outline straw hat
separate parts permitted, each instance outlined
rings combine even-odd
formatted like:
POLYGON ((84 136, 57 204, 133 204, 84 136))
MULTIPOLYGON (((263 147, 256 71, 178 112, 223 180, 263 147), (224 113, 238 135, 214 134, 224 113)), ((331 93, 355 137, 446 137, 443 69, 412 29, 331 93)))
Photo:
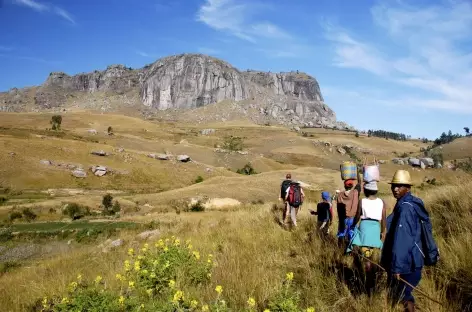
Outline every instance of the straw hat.
POLYGON ((397 170, 394 175, 391 182, 388 183, 390 184, 394 184, 413 185, 411 179, 410 173, 406 170, 397 170))

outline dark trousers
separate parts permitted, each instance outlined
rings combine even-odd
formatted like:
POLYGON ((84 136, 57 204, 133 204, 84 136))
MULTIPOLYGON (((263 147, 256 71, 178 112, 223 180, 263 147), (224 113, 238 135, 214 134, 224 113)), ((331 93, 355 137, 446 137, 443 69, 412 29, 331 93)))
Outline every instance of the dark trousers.
MULTIPOLYGON (((402 281, 398 280, 391 274, 389 274, 388 279, 389 290, 388 295, 390 303, 393 305, 397 304, 399 302, 404 302, 409 301, 414 303, 415 300, 412 294, 413 289, 402 281)), ((400 277, 415 287, 420 283, 421 277, 422 269, 417 269, 413 272, 408 274, 401 274, 400 277)))

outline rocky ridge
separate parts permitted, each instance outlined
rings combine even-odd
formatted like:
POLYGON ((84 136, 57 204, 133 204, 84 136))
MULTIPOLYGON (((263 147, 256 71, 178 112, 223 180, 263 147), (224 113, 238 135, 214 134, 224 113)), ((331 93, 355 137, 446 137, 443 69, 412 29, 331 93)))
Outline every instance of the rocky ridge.
POLYGON ((324 102, 317 79, 298 71, 275 73, 248 70, 240 71, 228 63, 216 58, 200 54, 181 54, 162 58, 140 69, 134 69, 119 65, 108 66, 105 70, 79 74, 72 76, 62 72, 52 72, 41 86, 21 89, 14 88, 6 92, 0 93, 0 111, 30 111, 55 110, 69 108, 78 108, 99 109, 109 111, 117 110, 124 105, 133 107, 149 116, 157 114, 164 115, 171 111, 178 111, 173 116, 178 118, 182 110, 197 109, 224 101, 230 101, 236 104, 231 115, 223 109, 217 113, 199 118, 207 120, 225 120, 244 117, 258 123, 272 122, 286 125, 316 127, 347 127, 347 124, 337 122, 335 113, 324 102))

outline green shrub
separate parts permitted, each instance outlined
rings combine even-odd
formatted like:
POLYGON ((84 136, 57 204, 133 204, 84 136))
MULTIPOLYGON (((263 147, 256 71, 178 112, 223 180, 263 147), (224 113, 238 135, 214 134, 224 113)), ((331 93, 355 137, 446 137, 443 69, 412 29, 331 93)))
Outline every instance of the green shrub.
POLYGON ((75 220, 80 219, 86 215, 90 215, 90 211, 89 207, 85 206, 73 202, 71 203, 67 203, 64 210, 63 209, 63 214, 68 216, 72 219, 70 220, 75 220))
POLYGON ((8 229, 0 229, 0 242, 5 242, 9 241, 14 238, 13 237, 12 231, 8 229))
POLYGON ((22 210, 22 214, 25 220, 28 222, 34 221, 37 217, 37 215, 29 208, 25 208, 22 210))
POLYGON ((8 197, 4 196, 0 196, 0 205, 4 204, 5 203, 9 200, 8 197))
POLYGON ((103 212, 105 215, 109 215, 114 214, 113 209, 113 197, 111 194, 108 194, 104 195, 102 200, 103 212))
POLYGON ((243 168, 239 169, 237 169, 236 173, 246 175, 250 175, 257 174, 257 173, 252 166, 251 163, 247 163, 243 168))
POLYGON ((232 151, 242 151, 243 149, 243 139, 240 137, 235 137, 231 135, 232 136, 226 137, 225 138, 222 147, 227 150, 232 151))
POLYGON ((17 219, 21 219, 22 218, 22 214, 20 212, 16 211, 12 211, 9 215, 9 220, 12 222, 17 219))
POLYGON ((200 183, 204 181, 204 178, 202 176, 198 176, 195 181, 195 183, 200 183))
POLYGON ((119 213, 121 211, 121 207, 120 203, 116 200, 115 201, 112 208, 113 214, 119 213))
POLYGON ((198 200, 198 201, 190 206, 189 211, 194 212, 201 212, 205 211, 205 208, 202 201, 200 200, 198 200))
POLYGON ((62 122, 62 116, 60 115, 53 115, 50 121, 51 127, 52 125, 52 130, 60 130, 62 122))

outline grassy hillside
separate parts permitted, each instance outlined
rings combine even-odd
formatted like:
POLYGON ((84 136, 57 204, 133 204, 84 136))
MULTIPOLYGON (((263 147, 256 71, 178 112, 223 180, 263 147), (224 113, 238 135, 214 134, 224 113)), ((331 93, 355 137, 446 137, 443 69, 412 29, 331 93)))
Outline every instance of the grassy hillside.
MULTIPOLYGON (((37 301, 39 308, 44 296, 71 299, 75 294, 67 294, 68 287, 81 273, 83 280, 92 281, 99 275, 106 282, 104 291, 94 299, 111 298, 109 309, 118 304, 122 283, 115 276, 123 273, 123 265, 130 247, 137 253, 144 243, 137 235, 146 230, 157 230, 157 236, 148 242, 150 250, 160 238, 180 237, 182 244, 189 238, 205 262, 208 254, 213 254, 214 260, 210 275, 198 286, 188 280, 195 272, 179 271, 176 288, 170 290, 167 279, 162 294, 151 299, 139 282, 125 299, 141 311, 153 311, 171 302, 176 290, 183 290, 187 298, 198 300, 198 312, 205 303, 215 312, 216 286, 221 285, 224 289, 220 297, 235 311, 261 311, 277 303, 295 306, 277 311, 301 311, 312 306, 317 311, 390 311, 386 305, 384 288, 371 300, 356 293, 346 279, 352 270, 352 259, 340 256, 331 240, 323 242, 314 233, 314 219, 307 210, 315 208, 322 190, 334 191, 342 188, 338 165, 351 157, 388 160, 402 154, 419 155, 424 144, 418 141, 399 141, 362 137, 356 138, 354 133, 321 129, 303 129, 299 132, 276 126, 260 126, 237 120, 208 124, 150 121, 123 115, 78 111, 63 113, 62 131, 47 130, 52 114, 44 113, 0 114, 0 248, 0 306, 9 311, 23 311, 37 301), (300 213, 300 228, 288 232, 279 226, 281 210, 277 208, 280 183, 287 172, 306 184, 307 200, 300 213), (119 215, 101 215, 103 196, 109 192, 121 207, 119 215), (72 203, 91 211, 77 222, 61 212, 72 203), (159 160, 148 157, 149 153, 187 154, 193 161, 159 160), (243 143, 242 151, 222 152, 229 136, 240 137, 243 143), (208 201, 213 204, 199 212, 192 212, 187 205, 193 199, 208 201), (88 169, 92 165, 104 165, 113 170, 114 174, 97 177, 88 169), (82 166, 89 175, 85 178, 74 178, 68 168, 56 164, 82 166), (235 173, 249 162, 258 174, 244 175, 235 173), (115 248, 102 248, 109 240, 123 239, 123 245, 115 248), (282 284, 288 272, 293 272, 290 289, 286 290, 282 284), (101 157, 90 154, 99 149, 111 154, 101 157), (342 155, 337 148, 351 146, 349 153, 342 155), (27 207, 37 216, 27 221, 27 207), (113 127, 114 136, 106 134, 109 126, 113 127), (201 134, 203 129, 214 129, 210 134, 201 134), (40 160, 50 160, 53 165, 43 164, 40 160), (90 128, 97 130, 97 134, 89 133, 90 128)), ((394 202, 387 183, 398 168, 409 169, 415 184, 414 192, 424 198, 434 218, 435 231, 443 256, 440 266, 426 272, 421 288, 431 296, 446 303, 444 308, 417 296, 422 311, 465 311, 471 293, 468 255, 471 251, 467 242, 471 240, 469 175, 444 169, 420 170, 388 163, 381 165, 380 194, 392 209, 394 202)), ((444 147, 444 154, 471 156, 464 138, 444 147), (462 141, 462 147, 451 148, 462 141)), ((186 269, 188 263, 172 258, 169 264, 186 269)), ((330 235, 334 240, 335 222, 330 235)))

